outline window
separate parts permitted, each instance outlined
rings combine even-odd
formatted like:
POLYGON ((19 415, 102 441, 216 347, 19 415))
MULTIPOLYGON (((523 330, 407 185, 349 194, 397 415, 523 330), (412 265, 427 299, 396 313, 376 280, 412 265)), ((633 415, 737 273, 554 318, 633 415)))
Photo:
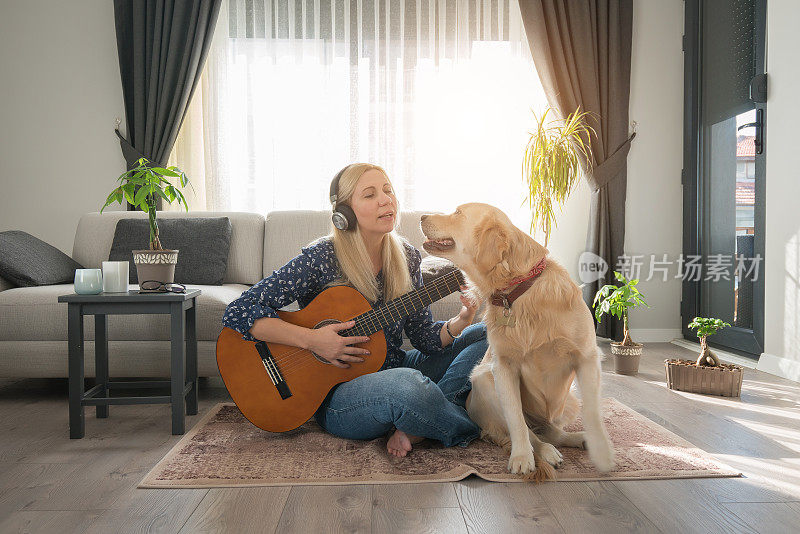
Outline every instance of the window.
POLYGON ((345 164, 363 160, 384 166, 397 189, 403 210, 449 210, 459 203, 479 200, 503 208, 519 227, 528 229, 530 218, 520 166, 533 120, 532 110, 539 112, 547 103, 531 58, 516 0, 379 0, 341 1, 230 0, 223 8, 204 74, 177 144, 173 161, 193 176, 201 174, 202 208, 264 212, 281 209, 329 209, 328 188, 332 176, 345 164))

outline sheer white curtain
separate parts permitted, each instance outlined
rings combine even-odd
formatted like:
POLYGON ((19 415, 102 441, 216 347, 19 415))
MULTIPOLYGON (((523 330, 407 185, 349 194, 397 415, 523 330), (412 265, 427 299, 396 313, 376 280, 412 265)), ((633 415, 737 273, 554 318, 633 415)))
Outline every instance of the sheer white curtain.
POLYGON ((328 187, 333 174, 349 162, 366 161, 382 165, 392 178, 404 209, 448 211, 461 202, 484 201, 504 209, 520 227, 527 229, 530 220, 521 168, 528 130, 534 125, 531 109, 538 111, 547 103, 531 58, 516 0, 229 0, 223 6, 206 68, 170 160, 185 170, 196 186, 190 202, 193 209, 235 210, 265 212, 278 209, 329 209, 328 187))

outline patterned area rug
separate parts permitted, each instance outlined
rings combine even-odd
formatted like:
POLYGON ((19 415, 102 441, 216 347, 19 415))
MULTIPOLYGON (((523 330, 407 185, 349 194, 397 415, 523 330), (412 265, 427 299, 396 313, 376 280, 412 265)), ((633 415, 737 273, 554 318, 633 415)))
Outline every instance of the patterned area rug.
MULTIPOLYGON (((490 481, 521 482, 521 477, 507 472, 508 456, 498 446, 476 439, 467 447, 445 448, 427 440, 414 446, 413 451, 404 459, 392 457, 386 453, 386 438, 364 441, 345 440, 328 434, 312 421, 291 432, 279 434, 265 432, 248 422, 233 403, 220 403, 209 411, 167 454, 146 476, 139 488, 183 488, 347 484, 378 484, 457 481, 473 474, 490 481)), ((692 444, 613 399, 604 399, 605 422, 616 451, 616 470, 603 475, 594 470, 585 449, 561 448, 565 463, 557 472, 558 480, 599 480, 722 477, 738 476, 742 474, 722 464, 692 444)), ((579 420, 566 430, 581 430, 579 420)))

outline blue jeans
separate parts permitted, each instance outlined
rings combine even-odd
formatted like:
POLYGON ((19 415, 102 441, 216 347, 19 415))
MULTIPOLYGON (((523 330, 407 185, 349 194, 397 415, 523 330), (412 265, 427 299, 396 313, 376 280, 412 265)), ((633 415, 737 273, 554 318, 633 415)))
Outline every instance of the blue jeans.
POLYGON ((342 438, 371 440, 384 435, 396 428, 408 434, 441 441, 446 447, 457 445, 465 446, 480 435, 480 428, 468 417, 464 404, 471 387, 469 377, 473 369, 482 359, 488 347, 485 324, 478 323, 468 326, 459 338, 438 353, 426 355, 415 349, 407 351, 402 367, 387 369, 353 379, 334 388, 315 414, 316 421, 328 432, 342 438))

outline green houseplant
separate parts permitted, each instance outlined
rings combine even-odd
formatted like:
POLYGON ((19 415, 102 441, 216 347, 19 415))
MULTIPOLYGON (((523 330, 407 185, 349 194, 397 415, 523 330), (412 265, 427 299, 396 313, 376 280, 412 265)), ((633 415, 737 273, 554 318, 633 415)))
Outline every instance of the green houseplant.
POLYGON ((719 366, 721 363, 718 358, 709 348, 707 342, 707 337, 715 334, 720 330, 731 325, 719 319, 713 318, 695 317, 692 322, 688 324, 688 328, 697 330, 697 336, 700 338, 701 352, 696 362, 696 366, 719 366))
POLYGON ((581 112, 578 108, 564 119, 547 121, 548 114, 556 112, 548 106, 540 118, 534 113, 536 128, 530 133, 530 137, 525 149, 523 164, 523 177, 528 187, 526 200, 532 209, 531 234, 537 226, 545 233, 544 247, 548 244, 551 233, 556 224, 554 206, 562 206, 579 182, 582 162, 591 165, 592 156, 589 138, 596 131, 585 122, 590 112, 581 112))
POLYGON ((720 330, 732 325, 717 318, 695 317, 687 326, 691 329, 695 330, 700 341, 701 351, 696 361, 676 359, 665 359, 668 388, 696 393, 739 397, 743 378, 743 369, 739 366, 721 363, 719 359, 709 348, 707 340, 708 336, 716 334, 720 330))
POLYGON ((608 284, 604 286, 596 293, 593 303, 596 318, 599 323, 603 314, 607 313, 623 320, 624 337, 622 342, 611 342, 611 350, 615 357, 615 369, 618 374, 635 375, 638 371, 640 357, 643 349, 643 345, 632 340, 630 335, 628 314, 629 310, 641 305, 649 307, 637 287, 638 279, 629 280, 619 272, 613 272, 614 276, 621 285, 608 284))
POLYGON ((100 212, 113 203, 122 204, 126 201, 147 214, 150 227, 149 250, 132 250, 139 283, 148 280, 155 280, 165 283, 172 283, 179 250, 164 249, 159 238, 156 206, 159 199, 167 203, 176 201, 188 211, 188 205, 181 189, 189 185, 189 180, 181 170, 174 166, 165 168, 154 166, 145 158, 139 158, 135 167, 120 175, 117 179, 119 185, 109 194, 100 212), (179 180, 174 186, 167 177, 179 180))

